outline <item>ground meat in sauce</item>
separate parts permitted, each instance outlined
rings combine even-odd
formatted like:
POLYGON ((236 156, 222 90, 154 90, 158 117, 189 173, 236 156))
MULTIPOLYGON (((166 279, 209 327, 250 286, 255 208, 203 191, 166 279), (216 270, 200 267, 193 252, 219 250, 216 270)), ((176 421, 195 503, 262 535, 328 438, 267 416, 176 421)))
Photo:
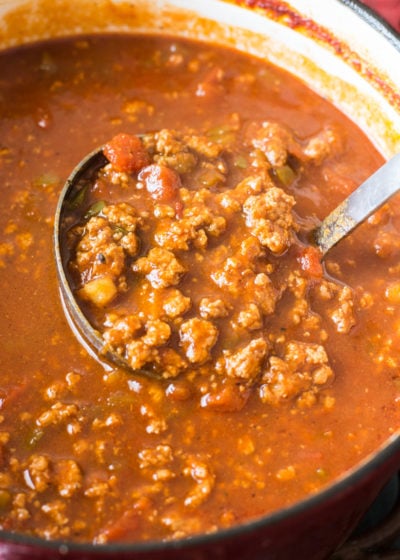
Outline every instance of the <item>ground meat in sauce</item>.
POLYGON ((308 232, 383 161, 381 157, 353 123, 291 76, 256 59, 231 50, 168 38, 103 35, 52 41, 0 53, 1 101, 7 109, 7 119, 1 119, 0 174, 3 198, 0 213, 0 267, 2 294, 0 301, 0 529, 51 540, 103 543, 177 539, 230 527, 290 505, 323 488, 375 449, 400 426, 399 275, 400 204, 395 198, 329 254, 322 264, 317 250, 308 243, 308 232), (133 366, 153 372, 154 377, 103 365, 83 348, 69 327, 60 301, 51 246, 55 205, 65 178, 85 154, 116 136, 120 140, 105 151, 109 159, 92 192, 81 192, 67 237, 71 278, 83 308, 102 331, 105 344, 130 357, 133 366))
MULTIPOLYGON (((99 208, 97 214, 69 230, 68 237, 74 241, 69 267, 80 299, 89 302, 88 315, 101 329, 108 349, 118 353, 135 369, 147 368, 163 379, 194 372, 197 367, 214 382, 217 392, 229 378, 257 390, 263 403, 276 406, 283 400, 297 399, 299 403, 316 404, 318 393, 327 387, 334 377, 322 340, 319 348, 296 341, 287 341, 287 350, 283 352, 268 341, 275 330, 273 314, 279 312, 279 303, 289 289, 295 295, 290 316, 295 324, 313 330, 318 339, 319 320, 311 321, 312 313, 306 294, 312 291, 330 299, 329 316, 339 332, 348 332, 354 323, 352 290, 322 277, 309 277, 298 264, 297 253, 306 249, 297 236, 300 226, 295 213, 295 199, 273 181, 274 170, 286 164, 288 152, 307 159, 293 132, 277 123, 252 124, 255 147, 262 148, 271 164, 268 175, 251 168, 230 184, 230 163, 235 152, 246 153, 239 137, 233 134, 229 143, 220 146, 205 136, 183 134, 165 129, 140 139, 122 133, 109 141, 103 150, 110 161, 99 173, 85 202, 86 214, 93 215, 93 209, 99 208), (218 178, 206 190, 198 178, 205 167, 218 178), (101 193, 106 198, 108 188, 119 202, 113 204, 95 199, 97 183, 101 183, 101 193), (303 349, 304 358, 293 359, 294 348, 303 349), (284 267, 287 277, 280 275, 278 283, 275 272, 284 267), (225 202, 230 196, 236 197, 235 208, 225 202), (224 181, 219 181, 219 169, 225 172, 224 181), (316 363, 311 356, 320 353, 316 363), (107 285, 111 278, 113 290, 107 285), (120 301, 125 312, 119 311, 120 301)), ((321 158, 330 153, 331 135, 322 134, 309 140, 307 146, 317 144, 321 158)))

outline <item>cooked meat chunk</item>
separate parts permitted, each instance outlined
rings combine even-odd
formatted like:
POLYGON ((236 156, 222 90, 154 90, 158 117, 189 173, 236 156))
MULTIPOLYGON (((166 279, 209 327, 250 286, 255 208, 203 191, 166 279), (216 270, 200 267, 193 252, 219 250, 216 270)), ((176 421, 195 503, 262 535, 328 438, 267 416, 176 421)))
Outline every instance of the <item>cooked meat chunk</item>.
POLYGON ((189 309, 191 305, 191 301, 189 297, 184 296, 182 292, 178 289, 170 288, 165 294, 163 298, 163 309, 166 315, 171 318, 175 318, 185 314, 189 309))
POLYGON ((253 381, 260 373, 262 363, 268 351, 268 344, 264 339, 260 338, 252 341, 244 347, 233 353, 225 351, 224 356, 226 374, 230 377, 241 379, 248 381, 253 381))
POLYGON ((134 271, 145 275, 154 288, 163 288, 178 284, 181 277, 184 273, 185 269, 180 263, 171 251, 156 246, 155 248, 151 249, 146 257, 139 258, 131 267, 134 271))
POLYGON ((126 357, 131 368, 139 370, 140 369, 150 362, 155 359, 156 351, 152 347, 148 345, 141 339, 134 339, 126 345, 126 357))
POLYGON ((157 162, 168 166, 183 174, 191 172, 198 163, 199 158, 217 159, 220 156, 223 147, 205 136, 197 135, 196 134, 184 135, 177 131, 168 129, 162 129, 151 136, 149 135, 143 138, 144 143, 150 150, 155 152, 154 159, 157 162))
POLYGON ((139 369, 146 365, 149 362, 155 359, 157 355, 157 347, 162 346, 167 342, 171 334, 170 326, 166 323, 157 319, 155 320, 149 320, 145 325, 145 333, 139 338, 128 343, 126 347, 127 358, 130 365, 133 369, 139 369))
POLYGON ((266 121, 260 126, 255 123, 250 128, 249 133, 253 135, 250 141, 252 145, 264 154, 269 164, 274 168, 280 168, 286 164, 290 154, 301 161, 311 161, 316 164, 320 164, 327 157, 342 150, 342 142, 337 130, 332 125, 326 125, 322 131, 309 139, 304 145, 287 126, 280 123, 266 121))
POLYGON ((57 486, 60 496, 69 498, 81 489, 83 480, 83 477, 79 465, 73 459, 64 459, 57 461, 55 466, 57 486))
POLYGON ((193 150, 189 149, 188 145, 182 138, 181 134, 173 130, 162 129, 153 136, 145 138, 145 143, 155 151, 154 161, 160 164, 170 167, 180 173, 188 173, 194 168, 197 163, 197 157, 193 150))
POLYGON ((162 129, 154 134, 154 138, 147 137, 147 141, 151 140, 154 144, 154 150, 157 155, 154 157, 168 156, 174 154, 178 154, 182 152, 190 152, 187 143, 182 137, 181 133, 172 129, 162 129))
POLYGON ((239 252, 241 256, 245 259, 250 263, 254 263, 256 259, 264 255, 264 250, 257 238, 251 235, 248 236, 250 237, 246 237, 240 244, 239 252))
POLYGON ((112 230, 112 237, 115 242, 121 245, 128 255, 132 257, 136 256, 138 249, 138 239, 136 235, 137 228, 141 225, 142 219, 137 213, 134 207, 126 203, 120 203, 118 204, 107 205, 102 209, 102 213, 108 221, 112 230))
POLYGON ((105 217, 95 216, 87 222, 83 236, 77 247, 75 265, 83 280, 89 280, 102 275, 107 274, 114 278, 118 277, 122 273, 125 262, 125 255, 122 246, 115 241, 113 237, 113 231, 108 221, 105 217))
POLYGON ((218 158, 221 154, 224 148, 221 144, 216 142, 205 136, 197 135, 185 135, 184 140, 188 146, 199 154, 206 158, 214 159, 218 158))
POLYGON ((156 319, 157 320, 151 320, 146 323, 146 333, 143 338, 144 343, 150 346, 157 346, 164 345, 168 340, 171 334, 171 329, 168 323, 164 322, 160 320, 156 319))
POLYGON ((245 299, 250 300, 250 303, 256 304, 263 314, 268 315, 274 312, 278 297, 278 292, 274 287, 268 275, 262 272, 248 278, 246 284, 245 299))
POLYGON ((239 312, 237 319, 237 324, 242 327, 249 330, 254 330, 258 329, 262 327, 262 316, 258 307, 255 303, 249 303, 244 309, 239 312))
POLYGON ((204 249, 207 245, 208 241, 208 237, 217 237, 226 230, 226 221, 224 217, 214 212, 208 205, 209 192, 204 189, 197 191, 193 194, 182 189, 181 192, 182 199, 185 205, 182 216, 178 219, 167 219, 160 222, 157 226, 155 234, 155 239, 158 245, 169 250, 188 250, 191 246, 204 249))
POLYGON ((348 286, 343 286, 340 290, 338 296, 338 304, 337 308, 332 310, 330 314, 330 317, 336 326, 337 331, 340 333, 348 333, 355 324, 356 322, 354 314, 354 304, 352 291, 348 286))
POLYGON ((354 298, 352 290, 347 286, 342 286, 336 283, 324 280, 319 287, 317 293, 322 300, 333 302, 328 307, 326 312, 329 318, 332 320, 336 327, 337 332, 347 334, 356 323, 354 312, 354 298))
POLYGON ((25 471, 25 481, 28 486, 38 492, 42 492, 47 489, 51 482, 51 467, 49 459, 43 455, 34 455, 30 457, 27 469, 25 471))
POLYGON ((236 297, 243 289, 245 280, 247 275, 254 275, 251 269, 249 269, 241 260, 234 256, 232 256, 225 260, 222 268, 211 273, 211 277, 217 286, 228 291, 236 297))
POLYGON ((210 353, 216 342, 218 337, 218 329, 209 321, 198 318, 193 318, 182 324, 180 330, 180 334, 181 344, 185 352, 188 359, 191 363, 202 363, 212 358, 210 353))
POLYGON ((157 355, 154 359, 162 378, 168 379, 171 378, 176 377, 187 369, 188 363, 178 352, 171 348, 164 347, 159 349, 157 355))
POLYGON ((246 224, 253 235, 258 238, 261 244, 269 249, 273 253, 279 254, 286 250, 291 244, 293 235, 297 228, 292 211, 295 201, 293 197, 285 193, 282 189, 275 187, 271 187, 264 194, 250 196, 245 202, 243 206, 243 210, 246 217, 246 224))
MULTIPOLYGON (((71 262, 71 267, 79 276, 79 282, 82 286, 79 292, 80 297, 100 307, 106 306, 113 300, 119 291, 125 291, 126 257, 134 257, 137 253, 139 244, 136 233, 136 229, 141 220, 136 214, 135 209, 126 202, 114 205, 104 206, 101 211, 101 215, 90 218, 82 231, 81 237, 77 245, 75 260, 71 262)), ((75 229, 75 234, 79 234, 81 227, 75 229)))
POLYGON ((325 350, 321 345, 294 341, 287 344, 284 357, 270 356, 268 368, 262 376, 260 390, 260 397, 263 402, 271 404, 277 404, 281 401, 298 397, 311 391, 314 395, 333 380, 333 372, 328 362, 328 358, 325 350))
POLYGON ((289 153, 293 154, 298 157, 301 156, 301 146, 296 140, 292 131, 287 127, 279 123, 266 121, 255 131, 253 126, 251 130, 253 136, 251 142, 253 146, 263 152, 271 166, 276 167, 281 167, 286 163, 289 153))
POLYGON ((196 508, 208 498, 215 484, 215 475, 212 471, 207 460, 201 461, 198 457, 193 457, 188 461, 188 465, 184 470, 184 475, 192 478, 196 484, 193 489, 189 492, 184 501, 185 506, 192 508, 196 508))
POLYGON ((141 469, 145 469, 149 467, 162 467, 170 463, 173 459, 173 455, 172 448, 168 445, 163 445, 159 444, 154 448, 148 448, 144 449, 138 453, 139 461, 139 465, 141 469))
POLYGON ((142 219, 137 216, 135 209, 126 202, 114 205, 104 206, 101 211, 101 215, 90 218, 85 227, 82 238, 79 243, 76 250, 76 263, 79 271, 87 276, 89 265, 92 269, 90 276, 100 275, 105 271, 116 276, 120 274, 123 263, 123 257, 125 253, 131 256, 136 256, 138 248, 138 241, 135 232, 142 219))
POLYGON ((218 200, 223 208, 231 212, 237 212, 241 207, 247 198, 252 195, 258 194, 262 192, 273 185, 272 179, 268 178, 263 178, 259 176, 251 176, 244 179, 233 188, 224 192, 219 195, 218 200))
POLYGON ((45 427, 51 425, 56 425, 68 419, 76 417, 78 410, 77 405, 73 404, 66 404, 59 401, 46 410, 38 417, 36 421, 37 425, 41 427, 45 427))
POLYGON ((207 239, 200 219, 183 218, 178 220, 165 220, 158 225, 155 236, 156 241, 159 246, 171 251, 180 250, 189 250, 191 243, 195 241, 198 246, 201 245, 205 247, 207 243, 207 239))
POLYGON ((141 319, 136 315, 132 315, 132 314, 121 317, 113 314, 109 314, 106 319, 105 326, 106 327, 103 333, 103 337, 106 343, 115 349, 119 349, 122 353, 123 346, 133 338, 142 329, 143 323, 141 319))
POLYGON ((205 297, 200 300, 199 309, 201 317, 205 319, 214 319, 220 317, 226 317, 229 312, 226 303, 221 299, 216 299, 205 297))

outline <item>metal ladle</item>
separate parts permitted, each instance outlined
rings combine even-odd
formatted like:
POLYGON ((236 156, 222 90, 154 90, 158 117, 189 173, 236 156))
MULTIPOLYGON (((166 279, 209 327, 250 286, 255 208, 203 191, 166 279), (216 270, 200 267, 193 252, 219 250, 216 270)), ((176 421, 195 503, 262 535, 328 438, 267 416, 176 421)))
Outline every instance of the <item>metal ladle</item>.
POLYGON ((354 191, 335 209, 326 217, 318 228, 312 233, 316 244, 324 255, 334 246, 383 205, 386 201, 400 190, 400 154, 397 154, 388 161, 366 180, 354 191))
POLYGON ((68 228, 68 213, 81 203, 87 185, 92 181, 100 169, 106 165, 108 161, 103 154, 103 148, 100 147, 87 155, 74 169, 68 178, 60 194, 56 208, 54 226, 54 235, 53 239, 57 274, 61 299, 66 317, 73 332, 90 355, 107 367, 107 360, 123 367, 131 369, 127 361, 120 355, 105 348, 104 341, 100 332, 93 327, 77 303, 67 278, 65 270, 68 258, 61 249, 65 241, 65 235, 68 228))
MULTIPOLYGON (((99 170, 108 162, 102 152, 102 148, 98 148, 83 159, 72 172, 60 194, 55 214, 54 235, 54 244, 56 265, 60 288, 61 296, 67 318, 75 334, 91 355, 105 365, 103 358, 125 368, 132 369, 128 363, 123 357, 107 348, 100 332, 91 325, 77 303, 68 281, 65 271, 67 257, 62 253, 61 249, 68 223, 68 214, 77 202, 86 185, 91 182, 99 170)), ((380 168, 364 182, 332 212, 323 221, 312 233, 315 244, 319 247, 323 256, 334 246, 383 205, 386 201, 400 190, 400 154, 397 154, 380 168)), ((146 369, 145 373, 149 375, 146 369)))

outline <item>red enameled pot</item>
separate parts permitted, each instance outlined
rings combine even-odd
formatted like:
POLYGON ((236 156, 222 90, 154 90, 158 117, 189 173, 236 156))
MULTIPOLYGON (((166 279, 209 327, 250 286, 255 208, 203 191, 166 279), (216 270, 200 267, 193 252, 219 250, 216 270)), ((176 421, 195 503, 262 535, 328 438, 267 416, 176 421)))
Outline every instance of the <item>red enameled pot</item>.
MULTIPOLYGON (((82 32, 94 32, 111 30, 165 32, 202 39, 212 36, 214 41, 263 56, 275 64, 295 73, 348 114, 364 129, 385 157, 400 151, 400 37, 390 25, 362 3, 351 0, 231 0, 115 0, 92 2, 88 0, 7 0, 0 3, 0 48, 40 39, 82 32)), ((38 559, 67 559, 198 560, 321 560, 328 557, 349 535, 386 482, 400 467, 400 436, 395 433, 389 441, 354 469, 328 488, 299 503, 253 522, 212 534, 166 543, 159 542, 125 545, 84 545, 45 541, 0 531, 0 556, 1 560, 38 559)))

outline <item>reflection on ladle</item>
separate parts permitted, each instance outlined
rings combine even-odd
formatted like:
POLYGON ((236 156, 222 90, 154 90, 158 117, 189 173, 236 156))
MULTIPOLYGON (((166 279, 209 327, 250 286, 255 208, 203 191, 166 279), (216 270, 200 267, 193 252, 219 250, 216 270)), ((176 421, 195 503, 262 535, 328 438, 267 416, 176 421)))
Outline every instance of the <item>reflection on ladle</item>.
MULTIPOLYGON (((88 351, 102 362, 102 357, 118 365, 133 370, 131 366, 124 357, 106 346, 101 333, 93 327, 77 303, 66 274, 66 267, 68 259, 63 246, 65 242, 65 232, 68 227, 69 213, 81 204, 87 188, 95 179, 98 173, 108 162, 103 153, 103 149, 99 148, 91 153, 80 162, 68 179, 60 195, 55 215, 54 238, 55 257, 62 301, 68 318, 75 333, 85 345, 88 351)), ((397 193, 400 188, 400 154, 395 156, 386 163, 360 186, 344 201, 313 231, 311 236, 321 252, 321 259, 335 245, 378 209, 392 196, 397 193)), ((152 375, 146 369, 144 373, 152 375)))

